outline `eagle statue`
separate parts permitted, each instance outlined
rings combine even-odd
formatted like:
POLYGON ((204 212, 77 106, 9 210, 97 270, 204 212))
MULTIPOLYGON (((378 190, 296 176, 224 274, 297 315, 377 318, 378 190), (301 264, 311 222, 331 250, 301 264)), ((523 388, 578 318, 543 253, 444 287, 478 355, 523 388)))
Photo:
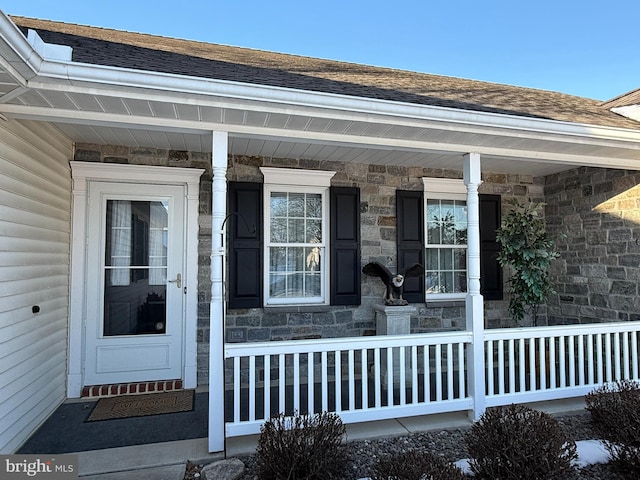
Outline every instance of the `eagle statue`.
POLYGON ((386 290, 384 298, 385 305, 398 306, 407 305, 408 303, 402 296, 404 283, 405 279, 411 277, 419 277, 424 275, 424 268, 421 264, 416 263, 403 269, 394 275, 386 266, 378 262, 370 262, 364 266, 362 272, 369 276, 379 277, 386 286, 386 290))

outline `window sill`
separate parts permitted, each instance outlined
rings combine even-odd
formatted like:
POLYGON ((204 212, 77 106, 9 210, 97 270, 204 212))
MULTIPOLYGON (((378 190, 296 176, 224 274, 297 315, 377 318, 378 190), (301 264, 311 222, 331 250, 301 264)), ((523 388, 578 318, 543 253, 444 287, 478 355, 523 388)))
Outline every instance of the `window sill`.
POLYGON ((265 305, 263 310, 276 313, 314 313, 327 312, 331 310, 331 306, 323 304, 321 305, 265 305))

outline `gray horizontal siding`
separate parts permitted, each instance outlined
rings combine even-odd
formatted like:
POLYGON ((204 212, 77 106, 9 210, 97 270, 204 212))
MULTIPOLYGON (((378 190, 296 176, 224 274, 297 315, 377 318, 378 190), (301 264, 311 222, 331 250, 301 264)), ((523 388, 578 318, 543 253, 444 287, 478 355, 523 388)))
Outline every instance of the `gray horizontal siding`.
POLYGON ((65 398, 69 284, 71 197, 71 184, 69 162, 72 156, 72 143, 52 127, 42 123, 11 120, 0 124, 0 453, 10 453, 16 450, 65 398), (38 305, 40 313, 32 313, 32 307, 38 305))

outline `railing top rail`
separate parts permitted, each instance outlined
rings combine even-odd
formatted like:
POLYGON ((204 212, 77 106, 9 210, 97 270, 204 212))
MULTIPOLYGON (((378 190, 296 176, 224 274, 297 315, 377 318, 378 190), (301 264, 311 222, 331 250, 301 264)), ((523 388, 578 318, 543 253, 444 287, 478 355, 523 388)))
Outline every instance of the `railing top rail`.
POLYGON ((498 340, 521 339, 582 335, 625 332, 640 331, 640 322, 635 321, 633 322, 619 322, 599 323, 537 327, 508 328, 498 329, 491 329, 485 330, 484 335, 485 341, 490 340, 498 340))
POLYGON ((393 336, 389 335, 317 339, 306 340, 259 342, 225 344, 225 357, 230 358, 240 356, 274 354, 308 353, 355 350, 395 347, 404 347, 428 345, 441 345, 471 342, 471 332, 461 331, 457 332, 444 332, 393 336))

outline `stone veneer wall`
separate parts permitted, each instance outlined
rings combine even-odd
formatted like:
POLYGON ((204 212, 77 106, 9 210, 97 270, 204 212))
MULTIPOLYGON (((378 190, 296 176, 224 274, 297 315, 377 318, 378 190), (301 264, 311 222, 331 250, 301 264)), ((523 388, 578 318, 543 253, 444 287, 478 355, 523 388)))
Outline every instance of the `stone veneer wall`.
POLYGON ((557 293, 549 301, 548 319, 550 324, 583 323, 640 320, 640 300, 638 296, 640 275, 640 172, 587 167, 583 167, 547 177, 545 182, 547 227, 550 234, 556 241, 561 257, 554 265, 554 280, 557 286, 557 293))
MULTIPOLYGON (((259 166, 329 170, 337 172, 332 181, 335 186, 358 186, 361 190, 362 264, 374 260, 395 265, 396 244, 395 189, 423 190, 421 177, 450 178, 461 178, 461 171, 422 168, 284 159, 233 156, 229 158, 228 181, 263 181, 259 166)), ((352 307, 314 307, 229 310, 226 316, 227 338, 238 336, 249 341, 258 341, 370 335, 375 333, 375 317, 372 305, 381 302, 383 288, 378 279, 362 276, 362 305, 352 307)), ((211 297, 210 289, 211 185, 211 153, 187 152, 156 149, 77 144, 74 159, 79 161, 201 168, 205 169, 200 185, 198 300, 198 384, 206 384, 208 380, 209 308, 211 297)), ((417 304, 418 313, 411 321, 412 333, 464 329, 465 323, 464 302, 433 302, 426 304, 417 304)), ((485 173, 479 191, 486 194, 500 194, 504 202, 511 198, 542 200, 544 193, 544 179, 525 176, 485 173)), ((514 326, 508 317, 506 295, 504 301, 485 302, 486 327, 514 326)))

